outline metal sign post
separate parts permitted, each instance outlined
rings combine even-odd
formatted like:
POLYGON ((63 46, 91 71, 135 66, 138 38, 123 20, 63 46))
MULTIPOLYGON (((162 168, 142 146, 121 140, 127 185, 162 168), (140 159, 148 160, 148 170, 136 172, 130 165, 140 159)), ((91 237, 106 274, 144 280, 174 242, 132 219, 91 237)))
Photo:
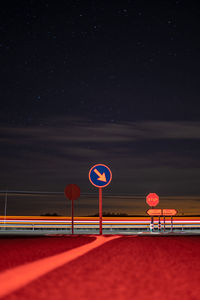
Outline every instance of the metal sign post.
POLYGON ((173 231, 173 217, 171 215, 171 231, 173 231))
POLYGON ((160 217, 159 215, 158 226, 158 231, 161 231, 161 224, 160 217))
POLYGON ((100 235, 102 235, 102 188, 99 188, 99 226, 100 224, 99 231, 100 235))
POLYGON ((165 231, 165 215, 164 217, 164 233, 165 231))
MULTIPOLYGON (((151 220, 150 229, 151 232, 154 231, 154 220, 153 216, 151 216, 151 220)), ((153 208, 152 206, 151 209, 153 208)))
POLYGON ((150 229, 151 233, 154 229, 154 219, 155 218, 151 217, 150 229))
POLYGON ((4 213, 4 230, 6 230, 6 226, 5 226, 7 214, 7 198, 8 200, 7 189, 5 195, 5 200, 4 213))
POLYGON ((71 200, 71 216, 72 230, 72 236, 74 233, 74 200, 71 200))
POLYGON ((80 189, 78 185, 74 184, 70 184, 68 185, 67 185, 64 191, 66 197, 70 200, 71 200, 71 232, 73 236, 74 233, 74 200, 78 199, 80 196, 80 189))

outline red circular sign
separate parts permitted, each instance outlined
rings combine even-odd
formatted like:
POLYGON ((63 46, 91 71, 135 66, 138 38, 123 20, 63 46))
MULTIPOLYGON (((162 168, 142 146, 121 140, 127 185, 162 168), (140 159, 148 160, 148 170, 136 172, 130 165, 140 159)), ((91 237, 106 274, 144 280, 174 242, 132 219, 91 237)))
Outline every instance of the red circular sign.
POLYGON ((149 206, 154 207, 159 203, 159 196, 155 193, 149 193, 146 197, 146 202, 149 206))
POLYGON ((70 200, 75 200, 80 197, 80 189, 78 185, 74 184, 71 184, 67 185, 64 191, 66 197, 70 200))

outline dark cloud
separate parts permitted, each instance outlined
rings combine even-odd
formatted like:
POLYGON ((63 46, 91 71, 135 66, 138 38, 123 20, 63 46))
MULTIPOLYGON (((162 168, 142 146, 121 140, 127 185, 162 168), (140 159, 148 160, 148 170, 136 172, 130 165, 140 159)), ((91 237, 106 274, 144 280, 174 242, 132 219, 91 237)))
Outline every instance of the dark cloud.
POLYGON ((80 184, 84 192, 90 191, 90 185, 87 179, 88 171, 92 164, 100 162, 108 164, 113 172, 112 192, 143 194, 153 189, 165 194, 195 194, 199 192, 198 184, 199 168, 197 157, 200 146, 200 122, 159 122, 155 121, 143 122, 129 122, 116 124, 102 123, 93 123, 81 118, 70 119, 70 124, 68 119, 57 118, 52 121, 47 119, 48 126, 14 127, 1 127, 2 136, 1 163, 3 170, 1 177, 1 185, 3 189, 6 185, 11 189, 32 187, 37 190, 39 186, 44 190, 60 190, 68 182, 76 182, 80 184))

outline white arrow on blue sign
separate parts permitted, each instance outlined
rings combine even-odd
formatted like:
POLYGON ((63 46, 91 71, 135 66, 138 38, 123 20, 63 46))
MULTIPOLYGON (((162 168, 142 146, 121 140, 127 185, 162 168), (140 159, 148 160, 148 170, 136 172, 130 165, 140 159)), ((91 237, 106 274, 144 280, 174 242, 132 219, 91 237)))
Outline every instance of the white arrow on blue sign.
POLYGON ((102 164, 96 164, 90 169, 89 174, 89 179, 92 184, 96 187, 97 187, 101 188, 106 186, 109 185, 112 179, 112 173, 111 171, 106 165, 102 164))

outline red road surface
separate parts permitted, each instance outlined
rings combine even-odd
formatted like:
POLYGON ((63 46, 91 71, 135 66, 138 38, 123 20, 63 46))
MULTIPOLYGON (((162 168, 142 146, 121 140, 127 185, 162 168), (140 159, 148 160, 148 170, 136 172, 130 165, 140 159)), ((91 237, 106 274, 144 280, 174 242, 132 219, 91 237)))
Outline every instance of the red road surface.
MULTIPOLYGON (((3 298, 7 300, 42 299, 55 300, 72 299, 76 300, 113 299, 128 299, 144 300, 148 299, 177 300, 200 300, 200 236, 160 237, 143 237, 125 236, 109 242, 89 252, 69 263, 50 272, 17 291, 3 298)), ((61 237, 58 239, 66 241, 66 250, 71 241, 77 239, 69 236, 68 240, 61 237)), ((50 244, 56 253, 63 251, 58 249, 58 241, 50 244)), ((39 241, 45 245, 45 239, 48 245, 50 239, 40 238, 39 241)), ((29 249, 30 253, 34 253, 35 249, 41 246, 39 242, 36 248, 29 249)), ((18 259, 19 253, 14 252, 14 258, 18 259)), ((23 255, 23 249, 20 254, 23 255)))
POLYGON ((1 237, 0 240, 0 272, 6 269, 16 267, 16 266, 30 262, 46 257, 60 253, 93 241, 95 237, 79 236, 70 237, 72 236, 53 237, 30 237, 15 237, 11 238, 9 237, 5 238, 1 237))

